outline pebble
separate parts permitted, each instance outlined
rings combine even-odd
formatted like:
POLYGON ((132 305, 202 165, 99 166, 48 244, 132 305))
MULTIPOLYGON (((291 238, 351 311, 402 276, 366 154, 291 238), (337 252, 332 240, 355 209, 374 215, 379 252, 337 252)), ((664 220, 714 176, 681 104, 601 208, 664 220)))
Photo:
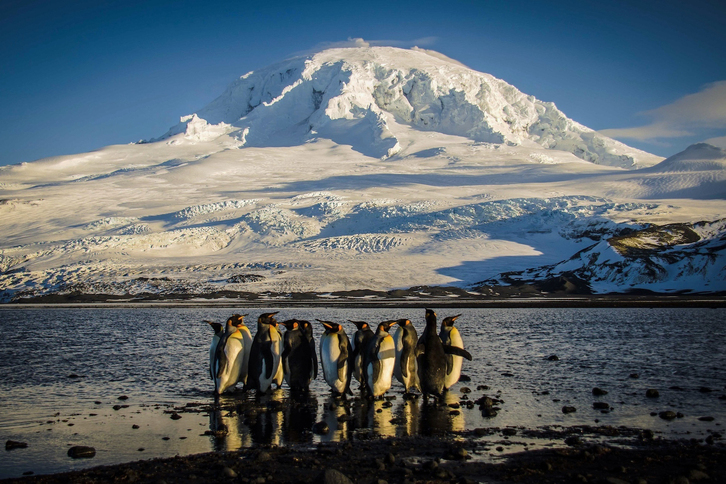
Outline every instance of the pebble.
POLYGON ((471 389, 468 387, 462 387, 460 390, 461 393, 471 393, 471 389))
POLYGON ((594 387, 592 390, 592 394, 595 396, 602 396, 608 394, 608 392, 598 387, 594 387))
POLYGON ((256 461, 258 463, 263 463, 271 460, 273 458, 272 457, 269 453, 265 451, 261 451, 257 456, 256 461))
POLYGON ((563 414, 567 414, 576 412, 576 408, 573 406, 563 406, 562 408, 562 412, 563 414))
POLYGON ((517 434, 517 430, 513 428, 506 428, 502 430, 502 434, 506 436, 513 436, 517 434))
POLYGON ((637 373, 632 373, 628 376, 633 379, 637 379, 639 378, 639 374, 637 373))
POLYGON ((559 357, 555 354, 553 354, 545 358, 549 361, 559 361, 559 357))
POLYGON ((234 478, 238 476, 237 472, 230 468, 225 466, 223 469, 223 474, 225 477, 234 478))
POLYGON ((135 424, 133 424, 132 427, 132 429, 139 429, 140 427, 139 425, 135 424))
POLYGON ((604 410, 608 410, 610 409, 610 405, 608 403, 602 402, 594 402, 593 405, 593 409, 604 410))
POLYGON ((169 417, 173 420, 178 420, 182 418, 182 416, 176 412, 172 412, 171 416, 169 417))
POLYGON ((317 434, 318 435, 324 435, 328 434, 330 429, 329 428, 328 424, 322 421, 320 421, 313 425, 312 429, 313 433, 317 434))
POLYGON ((347 476, 340 472, 334 469, 327 469, 321 473, 317 480, 318 483, 323 484, 354 484, 347 476))
POLYGON ((95 456, 96 452, 95 448, 88 446, 74 446, 68 449, 67 455, 74 459, 79 458, 91 458, 95 456))
POLYGON ((8 450, 16 449, 21 448, 27 448, 28 444, 24 442, 9 440, 7 440, 5 445, 5 449, 8 450))
POLYGON ((710 422, 715 420, 715 418, 711 416, 705 416, 697 418, 699 421, 710 422))
POLYGON ((663 411, 658 414, 658 416, 662 419, 667 420, 671 420, 675 419, 677 415, 675 412, 671 411, 663 411))
POLYGON ((655 398, 659 397, 659 391, 655 389, 647 389, 645 395, 649 398, 655 398))

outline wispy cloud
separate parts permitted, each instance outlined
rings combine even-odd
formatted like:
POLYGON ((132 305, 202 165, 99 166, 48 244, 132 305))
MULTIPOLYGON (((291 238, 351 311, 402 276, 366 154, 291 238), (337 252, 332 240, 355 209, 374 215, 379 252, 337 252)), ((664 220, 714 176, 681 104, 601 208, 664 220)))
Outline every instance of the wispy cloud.
POLYGON ((334 48, 366 47, 375 46, 384 46, 405 48, 420 47, 429 47, 434 45, 439 38, 431 36, 410 40, 365 40, 361 38, 349 38, 345 41, 327 42, 319 43, 310 50, 304 53, 312 53, 327 49, 334 48))
POLYGON ((600 133, 608 137, 633 139, 643 141, 650 141, 665 138, 673 138, 696 135, 699 129, 726 129, 726 81, 718 81, 704 86, 700 92, 687 95, 670 104, 638 114, 649 117, 653 120, 650 124, 638 127, 600 130, 600 133))

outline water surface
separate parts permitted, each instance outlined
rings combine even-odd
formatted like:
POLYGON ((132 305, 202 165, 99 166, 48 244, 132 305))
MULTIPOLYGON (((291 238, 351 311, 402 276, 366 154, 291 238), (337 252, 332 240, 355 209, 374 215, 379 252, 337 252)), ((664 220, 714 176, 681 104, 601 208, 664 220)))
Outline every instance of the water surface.
MULTIPOLYGON (((0 374, 0 438, 28 442, 29 448, 6 451, 0 465, 0 477, 16 477, 27 471, 46 473, 112 463, 217 450, 231 450, 260 444, 311 445, 320 441, 418 434, 440 434, 486 427, 538 428, 554 425, 613 425, 652 429, 664 436, 701 438, 722 429, 726 400, 721 399, 726 383, 726 309, 536 309, 506 309, 490 308, 438 310, 439 318, 462 312, 456 323, 474 360, 464 363, 463 373, 472 380, 458 383, 446 397, 453 407, 425 405, 422 399, 404 400, 402 386, 396 382, 384 401, 369 402, 353 399, 345 406, 334 401, 320 371, 309 397, 292 405, 287 388, 263 397, 237 392, 221 397, 223 411, 184 412, 179 420, 169 419, 171 409, 193 404, 205 408, 214 401, 208 371, 208 349, 212 334, 204 319, 223 321, 233 313, 247 313, 251 329, 258 314, 276 309, 212 308, 0 309, 0 374), (485 395, 503 400, 495 418, 484 418, 477 408, 452 408, 485 395), (69 445, 91 445, 98 450, 95 458, 75 461, 66 455, 69 445), (684 417, 668 422, 650 415, 667 409, 684 413, 684 417), (230 430, 225 437, 203 434, 221 420, 230 430), (319 436, 309 430, 320 420, 329 424, 330 434, 319 436), (613 409, 606 413, 591 408, 595 401, 607 402, 613 409), (275 410, 258 413, 245 411, 252 403, 275 410), (661 397, 653 399, 644 396, 647 388, 659 389, 661 397), (608 390, 607 396, 592 396, 593 386, 608 390), (578 408, 574 414, 562 414, 564 404, 578 408), (705 415, 716 418, 711 423, 697 420, 705 415), (240 412, 227 410, 241 403, 240 412)), ((277 318, 322 319, 343 322, 351 336, 355 328, 345 320, 379 321, 407 317, 422 331, 424 309, 283 308, 277 318)), ((318 342, 323 326, 315 324, 318 342)))

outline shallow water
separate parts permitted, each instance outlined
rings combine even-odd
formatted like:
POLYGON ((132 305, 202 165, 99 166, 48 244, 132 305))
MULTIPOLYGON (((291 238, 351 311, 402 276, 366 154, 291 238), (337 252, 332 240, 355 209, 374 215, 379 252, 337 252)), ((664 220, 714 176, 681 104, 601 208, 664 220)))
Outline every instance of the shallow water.
MULTIPOLYGON (((437 311, 440 318, 462 312, 456 324, 474 361, 464 363, 463 373, 472 381, 458 383, 447 396, 447 403, 458 404, 465 386, 473 391, 465 396, 474 401, 484 394, 504 400, 496 417, 484 419, 477 407, 456 409, 426 405, 421 400, 403 400, 403 387, 396 382, 387 395, 390 400, 371 402, 353 400, 347 405, 336 405, 319 371, 309 399, 292 406, 287 388, 261 399, 285 402, 278 411, 265 412, 253 418, 243 412, 183 412, 180 420, 171 420, 165 411, 191 403, 212 404, 212 385, 208 375, 208 346, 213 333, 203 319, 223 321, 232 313, 251 313, 247 323, 253 328, 256 315, 275 309, 230 308, 188 308, 0 309, 0 374, 0 439, 28 442, 29 448, 6 451, 0 463, 0 478, 18 476, 27 471, 47 473, 146 458, 242 448, 258 444, 307 445, 322 441, 392 435, 435 434, 486 427, 540 428, 553 425, 611 425, 653 429, 667 437, 703 438, 713 431, 722 432, 725 413, 726 357, 726 309, 462 309, 437 311), (69 445, 91 445, 98 450, 95 458, 74 460, 66 455, 69 445), (224 439, 203 434, 221 420, 230 430, 224 439), (685 417, 668 422, 650 414, 666 410, 682 412, 685 417), (328 422, 330 433, 321 437, 309 430, 318 421, 328 422), (608 403, 614 408, 606 414, 591 407, 596 400, 608 403), (647 388, 659 389, 660 397, 652 400, 644 396, 647 388), (577 407, 575 414, 562 414, 564 404, 577 407), (592 387, 608 390, 608 395, 594 397, 592 387), (697 420, 704 415, 716 418, 711 423, 697 420), (557 354, 558 362, 546 359, 557 354)), ((422 332, 423 309, 367 309, 283 308, 277 318, 380 321, 408 316, 422 332)), ((254 403, 256 396, 238 392, 221 397, 223 407, 254 403)), ((318 342, 323 325, 315 325, 318 342)), ((344 324, 350 336, 354 325, 344 324)))

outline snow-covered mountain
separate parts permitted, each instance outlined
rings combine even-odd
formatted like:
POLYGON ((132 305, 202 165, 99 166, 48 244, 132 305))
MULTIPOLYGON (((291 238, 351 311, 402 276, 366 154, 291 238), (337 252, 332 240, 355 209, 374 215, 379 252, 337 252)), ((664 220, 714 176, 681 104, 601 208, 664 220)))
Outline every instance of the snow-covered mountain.
POLYGON ((579 288, 595 292, 622 292, 640 288, 668 292, 713 292, 726 290, 723 247, 726 189, 723 151, 700 144, 664 161, 602 136, 566 118, 553 104, 541 102, 494 77, 479 73, 431 51, 384 48, 331 49, 312 56, 293 59, 243 76, 218 98, 156 140, 0 168, 0 299, 4 302, 42 295, 100 294, 118 297, 225 294, 229 296, 300 293, 335 294, 363 289, 385 291, 416 286, 462 287, 451 294, 491 294, 478 281, 515 285, 534 281, 577 280, 579 288))
POLYGON ((321 137, 346 145, 369 156, 387 158, 401 152, 407 129, 438 132, 464 137, 474 141, 510 145, 533 145, 570 152, 580 158, 594 163, 631 168, 653 165, 659 158, 603 136, 569 119, 550 102, 543 102, 488 74, 476 72, 438 53, 417 49, 407 50, 388 47, 330 49, 309 57, 299 57, 243 76, 214 101, 197 113, 186 116, 165 137, 183 133, 188 140, 213 139, 225 131, 238 140, 241 146, 293 146, 321 137))

